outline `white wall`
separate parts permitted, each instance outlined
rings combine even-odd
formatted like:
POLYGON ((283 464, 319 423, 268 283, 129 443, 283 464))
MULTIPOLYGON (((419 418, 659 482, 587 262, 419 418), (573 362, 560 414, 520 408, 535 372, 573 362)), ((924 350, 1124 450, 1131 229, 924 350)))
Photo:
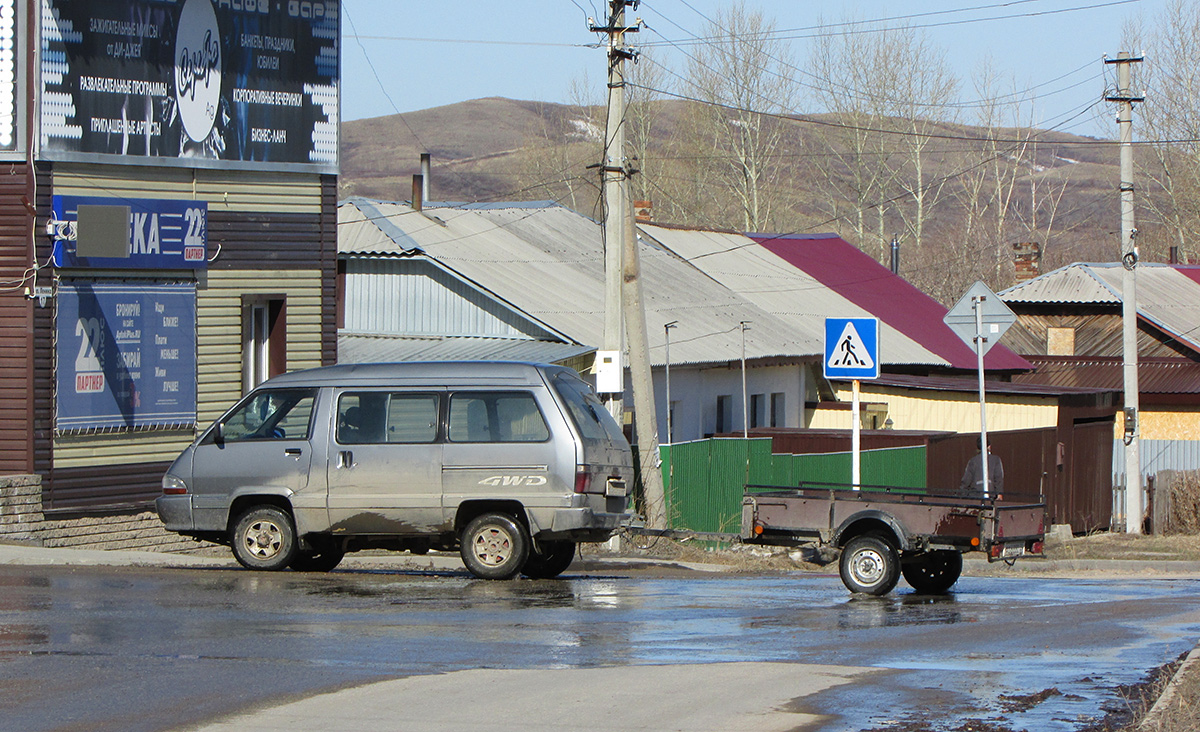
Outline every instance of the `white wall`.
MULTIPOLYGON (((671 366, 671 399, 675 404, 673 423, 673 441, 677 443, 699 439, 716 431, 717 396, 731 395, 730 431, 739 432, 744 428, 741 366, 730 368, 700 368, 693 366, 671 366)), ((803 427, 804 390, 812 390, 812 376, 806 366, 790 365, 748 368, 746 374, 746 395, 764 394, 764 412, 760 424, 769 425, 770 396, 773 392, 784 394, 783 427, 803 427)), ((654 368, 653 373, 660 444, 668 443, 665 368, 654 368)))

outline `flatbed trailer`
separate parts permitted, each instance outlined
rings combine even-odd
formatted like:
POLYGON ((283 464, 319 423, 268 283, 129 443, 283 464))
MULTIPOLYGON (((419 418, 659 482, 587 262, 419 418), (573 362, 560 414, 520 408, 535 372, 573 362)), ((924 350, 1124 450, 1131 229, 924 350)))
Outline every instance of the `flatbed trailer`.
POLYGON ((742 506, 741 538, 744 543, 789 546, 810 545, 841 550, 840 573, 843 582, 850 591, 883 596, 893 589, 901 576, 919 593, 945 593, 960 577, 964 552, 983 552, 991 562, 1043 555, 1045 502, 1006 501, 996 498, 918 493, 909 488, 863 485, 859 491, 848 485, 808 483, 795 487, 747 485, 742 506))

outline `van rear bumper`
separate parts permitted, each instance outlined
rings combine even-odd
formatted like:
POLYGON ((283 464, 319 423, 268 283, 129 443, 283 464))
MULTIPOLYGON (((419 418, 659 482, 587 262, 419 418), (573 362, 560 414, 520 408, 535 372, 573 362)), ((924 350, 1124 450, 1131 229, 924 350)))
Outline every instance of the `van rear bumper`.
POLYGON ((603 541, 629 520, 630 515, 625 513, 613 513, 599 512, 587 507, 555 509, 547 530, 538 534, 539 538, 553 539, 558 538, 571 538, 579 540, 603 541))
POLYGON ((190 495, 164 495, 155 500, 155 505, 157 514, 167 530, 178 532, 191 530, 195 528, 190 495))

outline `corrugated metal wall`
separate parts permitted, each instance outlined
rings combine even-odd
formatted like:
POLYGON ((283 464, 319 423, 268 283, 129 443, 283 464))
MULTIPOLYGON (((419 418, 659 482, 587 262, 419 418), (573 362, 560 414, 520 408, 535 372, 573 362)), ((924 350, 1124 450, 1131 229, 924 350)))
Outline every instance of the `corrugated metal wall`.
MULTIPOLYGON (((1200 440, 1153 440, 1141 439, 1140 444, 1139 459, 1143 482, 1149 476, 1163 470, 1200 470, 1200 440)), ((1113 440, 1112 472, 1114 484, 1126 485, 1125 446, 1121 440, 1113 440)))
POLYGON ((345 329, 352 332, 416 335, 443 335, 545 339, 553 336, 548 331, 514 315, 508 308, 499 308, 494 300, 425 259, 378 259, 356 258, 345 262, 345 329))
MULTIPOLYGON (((241 298, 245 293, 287 296, 287 363, 289 370, 331 364, 336 360, 336 176, 105 166, 58 166, 53 169, 53 187, 49 185, 50 165, 38 166, 48 180, 39 187, 38 211, 49 211, 51 194, 199 199, 209 202, 209 252, 217 257, 197 281, 198 423, 204 426, 242 395, 241 298)), ((50 511, 106 510, 145 506, 160 492, 159 481, 170 460, 192 439, 192 431, 147 431, 105 435, 53 436, 53 322, 48 309, 35 311, 34 364, 35 470, 44 475, 44 505, 50 511)), ((48 256, 48 242, 38 239, 41 259, 48 256)))
MULTIPOLYGON (((23 288, 34 283, 26 277, 33 262, 30 242, 32 220, 21 201, 22 196, 32 196, 28 164, 10 164, 8 174, 0 177, 0 302, 0 474, 30 473, 33 469, 32 442, 33 429, 32 392, 33 303, 24 297, 23 288)), ((37 284, 51 284, 43 278, 37 284)))
MULTIPOLYGON (((663 471, 667 494, 671 527, 706 532, 738 532, 740 523, 742 497, 746 485, 796 486, 801 482, 849 484, 851 473, 850 453, 806 454, 780 454, 772 452, 772 437, 754 438, 717 438, 662 446, 663 471)), ((861 464, 863 486, 888 485, 924 490, 926 453, 924 446, 863 450, 861 464)))

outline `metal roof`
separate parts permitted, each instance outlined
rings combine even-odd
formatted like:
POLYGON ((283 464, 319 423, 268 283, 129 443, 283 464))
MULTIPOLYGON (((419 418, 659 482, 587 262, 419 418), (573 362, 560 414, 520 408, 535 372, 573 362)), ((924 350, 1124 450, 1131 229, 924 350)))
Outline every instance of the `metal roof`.
MULTIPOLYGON (((1123 360, 1117 357, 1029 356, 1029 360, 1037 367, 1035 372, 1014 377, 1015 381, 1030 384, 1042 384, 1065 387, 1091 387, 1119 391, 1124 389, 1123 360)), ((1138 358, 1138 390, 1142 395, 1165 394, 1177 395, 1200 394, 1200 363, 1182 358, 1138 358)))
MULTIPOLYGON (((1144 262, 1137 267, 1137 306, 1138 316, 1195 350, 1200 351, 1200 333, 1196 327, 1200 322, 1200 267, 1144 262)), ((1122 293, 1123 267, 1118 263, 1076 263, 1045 274, 1001 292, 1000 296, 1008 303, 1039 303, 1120 305, 1123 301, 1122 293)))
MULTIPOLYGON (((603 343, 604 299, 604 258, 600 224, 558 205, 542 202, 432 208, 417 212, 406 204, 350 199, 339 206, 339 253, 368 256, 428 256, 504 304, 573 341, 598 346, 603 343)), ((752 323, 745 334, 745 354, 748 359, 819 357, 823 352, 823 337, 797 328, 725 287, 678 256, 643 239, 639 250, 651 361, 658 366, 665 362, 665 323, 678 321, 669 338, 672 364, 727 363, 741 358, 743 320, 752 323)))
POLYGON ((559 342, 504 338, 480 338, 474 337, 428 338, 404 336, 359 334, 342 332, 338 337, 338 363, 368 363, 422 361, 473 361, 482 360, 527 361, 545 363, 555 363, 595 351, 593 347, 559 342))
MULTIPOLYGON (((947 310, 914 286, 834 234, 800 235, 764 235, 694 230, 642 224, 645 232, 737 293, 787 321, 795 329, 823 341, 823 325, 825 317, 878 317, 881 324, 879 356, 883 364, 943 366, 974 371, 977 361, 973 351, 942 322, 947 310)), ((1030 364, 1000 345, 987 354, 985 367, 994 370, 1028 370, 1030 364)))

